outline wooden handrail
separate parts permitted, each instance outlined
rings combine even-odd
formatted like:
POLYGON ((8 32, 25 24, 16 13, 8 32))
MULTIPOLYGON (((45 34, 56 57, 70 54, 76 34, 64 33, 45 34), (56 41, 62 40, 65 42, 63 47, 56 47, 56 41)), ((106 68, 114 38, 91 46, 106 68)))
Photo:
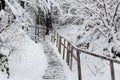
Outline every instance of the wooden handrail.
POLYGON ((58 51, 62 54, 63 51, 63 58, 67 63, 71 70, 72 70, 72 61, 74 60, 72 60, 74 57, 75 61, 77 61, 78 75, 78 80, 82 80, 81 66, 80 62, 81 64, 80 56, 81 54, 85 54, 95 57, 106 60, 110 62, 111 77, 111 80, 115 80, 114 64, 115 63, 120 64, 120 61, 114 59, 109 57, 107 57, 93 53, 94 52, 89 52, 85 50, 83 50, 79 48, 78 48, 72 43, 62 36, 58 35, 60 34, 58 33, 55 31, 54 30, 54 34, 51 38, 51 41, 56 42, 56 47, 58 47, 58 51), (76 50, 76 55, 74 54, 73 53, 73 48, 75 52, 76 50), (65 58, 65 51, 67 51, 66 54, 66 59, 65 58), (63 43, 62 41, 63 39, 63 43), (62 48, 63 46, 63 50, 62 48))
MULTIPOLYGON (((96 54, 92 52, 87 51, 76 47, 77 46, 73 46, 75 45, 62 36, 60 36, 61 38, 68 42, 72 45, 74 49, 78 50, 83 53, 86 54, 96 57, 110 61, 113 61, 115 63, 120 64, 120 61, 114 59, 110 57, 106 57, 98 54, 96 54)), ((62 45, 66 48, 68 47, 63 44, 65 43, 61 43, 61 45, 62 45)))
POLYGON ((100 55, 90 52, 80 49, 77 49, 80 51, 84 53, 85 54, 91 55, 92 56, 103 59, 114 62, 115 63, 120 64, 120 61, 113 59, 109 57, 107 57, 100 55))

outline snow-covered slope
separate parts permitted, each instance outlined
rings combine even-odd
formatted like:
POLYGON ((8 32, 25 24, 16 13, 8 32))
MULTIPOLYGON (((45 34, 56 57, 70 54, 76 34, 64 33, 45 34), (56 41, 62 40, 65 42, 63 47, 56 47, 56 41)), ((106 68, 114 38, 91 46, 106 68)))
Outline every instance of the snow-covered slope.
MULTIPOLYGON (((87 55, 83 53, 81 55, 81 62, 82 78, 84 80, 109 80, 111 79, 110 68, 110 62, 102 59, 97 58, 87 55)), ((87 41, 89 37, 78 40, 78 36, 82 34, 83 32, 84 34, 84 27, 80 26, 72 25, 67 25, 65 26, 61 26, 61 27, 59 26, 56 27, 57 32, 62 36, 72 43, 74 44, 74 46, 78 45, 79 42, 82 41, 80 42, 84 41, 87 41), (57 28, 58 27, 60 28, 57 29, 57 28)), ((120 65, 115 63, 114 65, 115 73, 115 79, 118 80, 120 79, 119 73, 120 75, 120 69, 119 67, 120 65)), ((73 74, 74 80, 78 79, 77 78, 77 64, 75 60, 74 59, 73 68, 73 74)), ((94 53, 101 55, 103 55, 102 52, 102 51, 101 47, 96 47, 98 48, 94 49, 94 53)), ((101 44, 102 39, 97 40, 99 41, 95 40, 97 41, 95 42, 101 46, 104 45, 102 46, 107 46, 107 44, 103 43, 105 44, 101 44)), ((120 59, 118 56, 116 59, 120 60, 120 59)), ((91 53, 91 49, 87 49, 90 51, 91 53)), ((95 45, 94 45, 95 47, 97 46, 95 45)), ((91 48, 93 47, 91 46, 90 46, 91 48)))

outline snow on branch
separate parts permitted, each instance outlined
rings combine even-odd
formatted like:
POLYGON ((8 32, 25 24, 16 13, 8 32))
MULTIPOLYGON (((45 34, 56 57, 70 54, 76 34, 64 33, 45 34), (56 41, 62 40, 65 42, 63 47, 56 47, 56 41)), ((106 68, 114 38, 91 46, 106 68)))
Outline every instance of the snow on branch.
POLYGON ((120 2, 119 2, 116 7, 115 10, 115 12, 113 16, 113 23, 116 15, 117 17, 117 13, 120 3, 120 2))

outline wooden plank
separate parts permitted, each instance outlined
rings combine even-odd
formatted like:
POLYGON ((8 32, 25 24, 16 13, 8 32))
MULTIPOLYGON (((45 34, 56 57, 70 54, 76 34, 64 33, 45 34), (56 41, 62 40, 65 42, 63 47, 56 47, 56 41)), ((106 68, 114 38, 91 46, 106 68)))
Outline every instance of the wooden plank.
POLYGON ((114 69, 114 65, 113 61, 110 61, 110 65, 111 75, 111 80, 115 80, 115 76, 114 69))
POLYGON ((77 62, 78 74, 78 80, 82 80, 81 67, 80 54, 78 49, 77 54, 77 62))

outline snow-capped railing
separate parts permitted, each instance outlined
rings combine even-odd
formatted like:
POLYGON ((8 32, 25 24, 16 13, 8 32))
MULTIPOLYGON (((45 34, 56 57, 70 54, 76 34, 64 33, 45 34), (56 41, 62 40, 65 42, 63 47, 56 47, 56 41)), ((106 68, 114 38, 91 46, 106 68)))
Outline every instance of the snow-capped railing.
POLYGON ((62 54, 63 59, 67 61, 66 62, 72 71, 72 65, 73 67, 72 62, 73 64, 73 60, 74 58, 77 63, 78 75, 78 80, 82 80, 81 65, 80 55, 82 54, 86 54, 94 57, 98 57, 97 58, 106 60, 110 62, 110 68, 111 76, 111 80, 115 80, 114 64, 115 63, 120 64, 120 61, 107 57, 100 55, 90 52, 80 49, 74 46, 74 44, 73 44, 63 37, 59 35, 59 32, 58 34, 55 30, 54 33, 51 37, 51 41, 54 42, 56 42, 56 47, 58 47, 58 50, 60 54, 62 54))

